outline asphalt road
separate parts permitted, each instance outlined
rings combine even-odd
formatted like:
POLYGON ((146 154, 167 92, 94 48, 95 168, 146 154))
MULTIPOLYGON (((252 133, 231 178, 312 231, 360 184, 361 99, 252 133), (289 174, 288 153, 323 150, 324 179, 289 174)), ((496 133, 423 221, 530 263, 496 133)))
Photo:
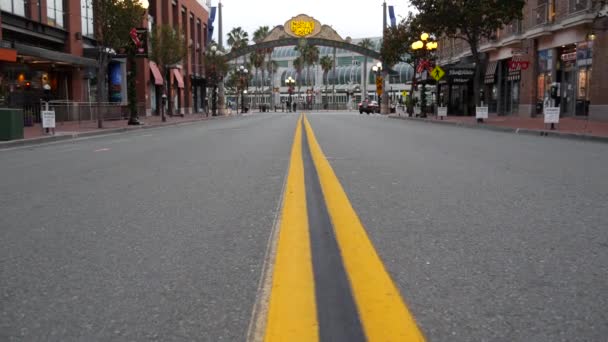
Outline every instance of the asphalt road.
MULTIPOLYGON (((285 113, 256 115, 215 120, 187 125, 148 130, 35 147, 0 151, 0 337, 4 341, 243 341, 246 336, 285 179, 297 116, 285 113)), ((424 335, 430 341, 604 341, 608 335, 608 191, 608 145, 443 126, 346 113, 312 113, 307 115, 320 145, 424 335)))

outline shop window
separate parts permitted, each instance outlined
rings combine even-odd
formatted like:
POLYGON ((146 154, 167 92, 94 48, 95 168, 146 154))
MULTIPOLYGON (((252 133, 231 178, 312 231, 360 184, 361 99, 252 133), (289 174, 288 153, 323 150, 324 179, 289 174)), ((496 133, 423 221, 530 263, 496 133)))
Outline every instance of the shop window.
POLYGON ((63 28, 64 26, 63 0, 47 0, 47 25, 63 28))
POLYGON ((25 16, 25 0, 0 0, 0 9, 17 15, 24 16, 25 16))
POLYGON ((81 32, 83 36, 94 37, 94 33, 93 26, 94 22, 93 13, 93 7, 92 0, 81 0, 81 28, 82 32, 81 32))

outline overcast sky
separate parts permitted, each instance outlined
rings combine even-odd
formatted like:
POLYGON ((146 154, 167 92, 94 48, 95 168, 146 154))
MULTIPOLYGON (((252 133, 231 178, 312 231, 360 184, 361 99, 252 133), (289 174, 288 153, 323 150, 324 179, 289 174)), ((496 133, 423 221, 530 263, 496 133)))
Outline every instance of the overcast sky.
MULTIPOLYGON (((248 32, 250 41, 254 31, 261 26, 268 25, 270 30, 278 25, 282 25, 291 18, 302 13, 309 15, 320 21, 320 23, 332 26, 343 39, 348 36, 352 38, 379 37, 382 33, 382 0, 265 0, 261 1, 249 0, 222 0, 223 12, 224 45, 226 45, 226 35, 233 28, 239 26, 248 32)), ((395 6, 395 14, 398 22, 409 13, 409 2, 405 0, 387 0, 387 6, 391 5, 395 6)), ((216 17, 213 39, 217 41, 218 27, 218 18, 216 17)), ((213 0, 212 5, 217 6, 217 0, 213 0)), ((391 23, 387 13, 387 22, 391 23)))

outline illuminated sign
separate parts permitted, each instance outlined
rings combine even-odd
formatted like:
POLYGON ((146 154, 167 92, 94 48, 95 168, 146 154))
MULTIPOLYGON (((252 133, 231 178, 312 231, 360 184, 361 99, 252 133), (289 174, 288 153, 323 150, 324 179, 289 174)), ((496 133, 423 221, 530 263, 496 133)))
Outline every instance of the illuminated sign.
POLYGON ((321 24, 315 19, 309 16, 302 14, 292 18, 285 23, 284 28, 286 33, 294 37, 301 38, 309 38, 315 36, 319 34, 321 30, 321 24))
POLYGON ((301 37, 309 35, 314 32, 315 23, 313 21, 295 20, 290 22, 290 27, 291 31, 297 36, 301 37))

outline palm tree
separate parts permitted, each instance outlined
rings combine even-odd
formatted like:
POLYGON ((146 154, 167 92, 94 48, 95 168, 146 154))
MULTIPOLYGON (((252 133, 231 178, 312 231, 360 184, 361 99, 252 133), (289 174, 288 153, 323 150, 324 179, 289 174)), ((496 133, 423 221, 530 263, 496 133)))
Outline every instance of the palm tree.
MULTIPOLYGON (((240 27, 234 27, 228 34, 227 44, 233 49, 237 49, 245 47, 248 45, 249 41, 248 33, 240 27)), ((243 64, 246 64, 246 56, 243 56, 243 64)))
POLYGON ((275 106, 273 93, 274 87, 274 75, 278 70, 279 66, 276 60, 271 60, 267 62, 267 66, 266 67, 269 72, 270 76, 269 83, 271 102, 271 106, 275 106))
POLYGON ((296 71, 296 84, 298 87, 298 95, 299 95, 301 87, 301 72, 303 69, 304 65, 304 61, 302 57, 303 56, 300 56, 293 60, 293 66, 296 71))
POLYGON ((321 57, 319 62, 323 71, 324 78, 326 79, 325 86, 325 104, 327 104, 328 96, 328 81, 327 76, 330 70, 332 69, 333 65, 333 59, 328 55, 321 57))
MULTIPOLYGON (((267 26, 261 26, 254 32, 253 37, 253 41, 257 44, 261 43, 268 35, 269 33, 269 27, 267 26)), ((270 61, 271 56, 273 49, 270 48, 268 49, 257 51, 264 56, 264 60, 266 56, 268 57, 268 61, 270 61)), ((267 65, 267 63, 262 63, 262 84, 264 84, 265 74, 265 69, 267 65)), ((262 85, 262 90, 264 86, 265 85, 262 85)))
MULTIPOLYGON (((368 70, 367 67, 368 58, 366 54, 364 57, 363 78, 363 95, 362 100, 366 99, 367 97, 367 80, 368 82, 367 75, 368 70)), ((358 45, 364 48, 370 49, 374 47, 375 45, 370 38, 365 38, 358 43, 358 45)))
MULTIPOLYGON (((264 54, 261 53, 257 51, 252 53, 249 56, 250 63, 255 69, 255 73, 254 80, 259 78, 257 76, 258 74, 258 70, 263 67, 264 63, 264 58, 265 58, 264 54)), ((259 90, 259 81, 256 85, 255 83, 256 91, 256 97, 253 98, 257 100, 257 94, 259 90)))

